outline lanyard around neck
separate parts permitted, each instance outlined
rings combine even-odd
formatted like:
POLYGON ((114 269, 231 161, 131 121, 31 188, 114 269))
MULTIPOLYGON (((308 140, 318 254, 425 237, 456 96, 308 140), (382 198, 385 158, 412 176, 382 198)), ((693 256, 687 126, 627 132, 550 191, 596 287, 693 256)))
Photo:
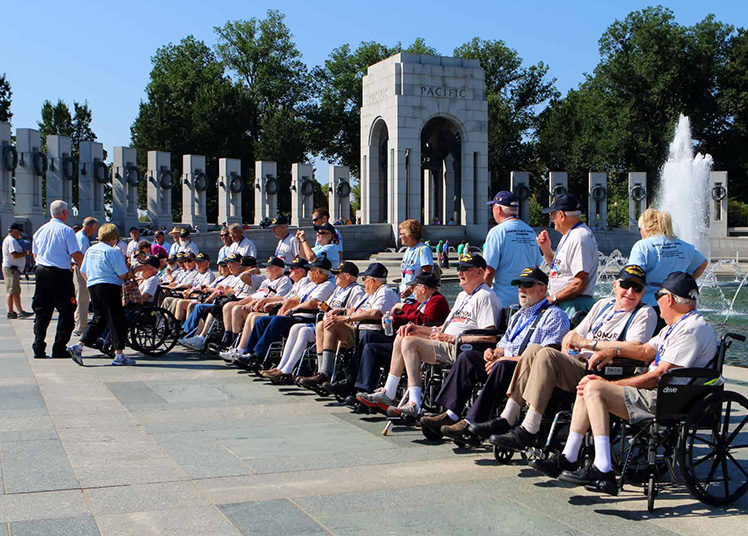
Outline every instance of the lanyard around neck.
POLYGON ((580 221, 573 226, 561 239, 554 255, 551 266, 550 265, 551 270, 555 269, 555 264, 557 256, 566 240, 570 235, 572 231, 584 223, 580 221))
POLYGON ((661 353, 662 348, 665 344, 666 341, 678 324, 694 313, 698 314, 695 309, 693 309, 684 315, 676 322, 671 326, 668 329, 664 335, 662 341, 658 346, 658 348, 654 364, 655 368, 659 364, 661 353))

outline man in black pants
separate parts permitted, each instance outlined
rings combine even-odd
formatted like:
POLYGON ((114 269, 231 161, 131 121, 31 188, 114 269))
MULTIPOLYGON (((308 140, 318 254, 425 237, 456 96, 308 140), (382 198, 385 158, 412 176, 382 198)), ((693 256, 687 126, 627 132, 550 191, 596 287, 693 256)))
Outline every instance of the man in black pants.
POLYGON ((532 343, 544 346, 559 344, 570 327, 568 318, 560 308, 550 305, 546 299, 548 276, 537 267, 527 267, 511 284, 518 287, 518 293, 521 309, 511 318, 506 332, 495 349, 487 349, 484 354, 471 350, 459 354, 436 400, 438 404, 446 408, 445 412, 439 415, 422 417, 422 425, 440 431, 450 438, 461 439, 467 432, 469 426, 475 426, 488 420, 497 400, 506 390, 510 382, 519 357, 527 346, 532 343), (482 392, 464 420, 459 418, 472 393, 473 387, 480 382, 485 382, 482 392))
POLYGON ((61 200, 55 200, 50 205, 51 220, 39 228, 34 235, 32 250, 37 266, 35 274, 36 284, 32 307, 35 314, 34 331, 35 338, 32 347, 35 358, 46 358, 46 333, 55 308, 58 312, 58 322, 55 340, 53 345, 52 358, 68 358, 67 346, 74 328, 74 315, 76 307, 75 292, 72 276, 71 259, 80 267, 83 257, 78 245, 74 231, 65 224, 69 213, 68 204, 61 200))

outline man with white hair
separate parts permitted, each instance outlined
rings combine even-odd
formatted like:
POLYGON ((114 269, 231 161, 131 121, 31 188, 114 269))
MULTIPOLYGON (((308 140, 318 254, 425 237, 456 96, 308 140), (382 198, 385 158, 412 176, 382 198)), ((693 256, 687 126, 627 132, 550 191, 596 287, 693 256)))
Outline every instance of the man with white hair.
MULTIPOLYGON (((87 327, 90 298, 85 276, 76 264, 74 268, 74 284, 76 301, 77 305, 74 316, 75 328, 73 335, 77 336, 81 336, 87 327)), ((97 231, 98 223, 97 219, 90 216, 84 219, 82 229, 76 233, 76 237, 81 253, 85 256, 86 252, 91 245, 91 237, 95 236, 97 231)))
POLYGON ((493 216, 498 225, 491 229, 486 238, 484 252, 487 267, 485 277, 485 281, 499 297, 504 308, 519 303, 517 290, 510 283, 517 279, 525 268, 539 265, 542 261, 541 254, 535 239, 535 234, 532 228, 518 217, 519 199, 513 192, 501 191, 488 204, 491 208, 493 216))
POLYGON ((576 311, 588 312, 594 304, 594 289, 597 281, 598 263, 598 247, 593 232, 581 221, 579 201, 571 193, 555 197, 550 207, 542 210, 543 214, 550 214, 554 227, 562 236, 554 253, 551 246, 551 240, 548 232, 544 230, 537 236, 537 242, 550 269, 549 282, 549 302, 560 307, 571 318, 576 311))
POLYGON ((36 285, 32 305, 35 314, 33 351, 35 358, 46 358, 46 333, 55 308, 59 315, 56 335, 51 358, 68 358, 67 346, 74 327, 74 314, 76 306, 75 293, 71 269, 71 259, 79 268, 83 259, 74 231, 65 223, 69 214, 68 204, 61 200, 55 200, 50 205, 51 220, 39 228, 33 236, 32 252, 36 262, 36 285))
POLYGON ((238 254, 244 257, 250 256, 257 258, 257 251, 254 243, 243 235, 243 229, 241 225, 237 223, 233 223, 228 227, 229 233, 233 241, 228 251, 228 255, 238 254))

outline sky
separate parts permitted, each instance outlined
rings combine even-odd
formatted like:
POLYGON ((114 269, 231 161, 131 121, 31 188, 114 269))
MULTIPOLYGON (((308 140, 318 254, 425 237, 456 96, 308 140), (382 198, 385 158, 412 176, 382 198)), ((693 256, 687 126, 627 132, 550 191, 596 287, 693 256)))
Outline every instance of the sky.
MULTIPOLYGON (((92 128, 111 156, 111 147, 130 143, 130 130, 149 79, 152 55, 159 47, 191 34, 213 46, 215 39, 213 28, 233 19, 263 18, 269 8, 281 10, 308 67, 321 64, 333 49, 347 42, 354 47, 362 41, 375 41, 390 45, 400 41, 406 47, 419 36, 443 55, 452 55, 453 49, 477 36, 489 40, 501 40, 517 51, 527 65, 544 61, 562 94, 577 86, 599 61, 598 39, 613 21, 654 3, 624 0, 510 1, 505 0, 373 2, 308 0, 244 1, 164 0, 91 1, 5 0, 0 15, 0 73, 6 73, 13 89, 13 128, 36 128, 42 101, 62 99, 72 107, 73 101, 88 101, 93 113, 92 128)), ((693 0, 660 3, 674 11, 678 23, 691 26, 712 12, 718 20, 738 26, 748 26, 748 0, 702 2, 693 0)))

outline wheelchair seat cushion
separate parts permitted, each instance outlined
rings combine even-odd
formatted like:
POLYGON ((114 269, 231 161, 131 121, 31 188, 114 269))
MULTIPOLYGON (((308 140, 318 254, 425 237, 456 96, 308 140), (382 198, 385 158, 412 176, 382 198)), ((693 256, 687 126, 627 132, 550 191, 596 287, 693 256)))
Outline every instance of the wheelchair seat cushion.
POLYGON ((639 389, 624 385, 623 390, 624 401, 629 417, 629 422, 633 424, 654 418, 655 414, 657 399, 657 389, 639 389))

